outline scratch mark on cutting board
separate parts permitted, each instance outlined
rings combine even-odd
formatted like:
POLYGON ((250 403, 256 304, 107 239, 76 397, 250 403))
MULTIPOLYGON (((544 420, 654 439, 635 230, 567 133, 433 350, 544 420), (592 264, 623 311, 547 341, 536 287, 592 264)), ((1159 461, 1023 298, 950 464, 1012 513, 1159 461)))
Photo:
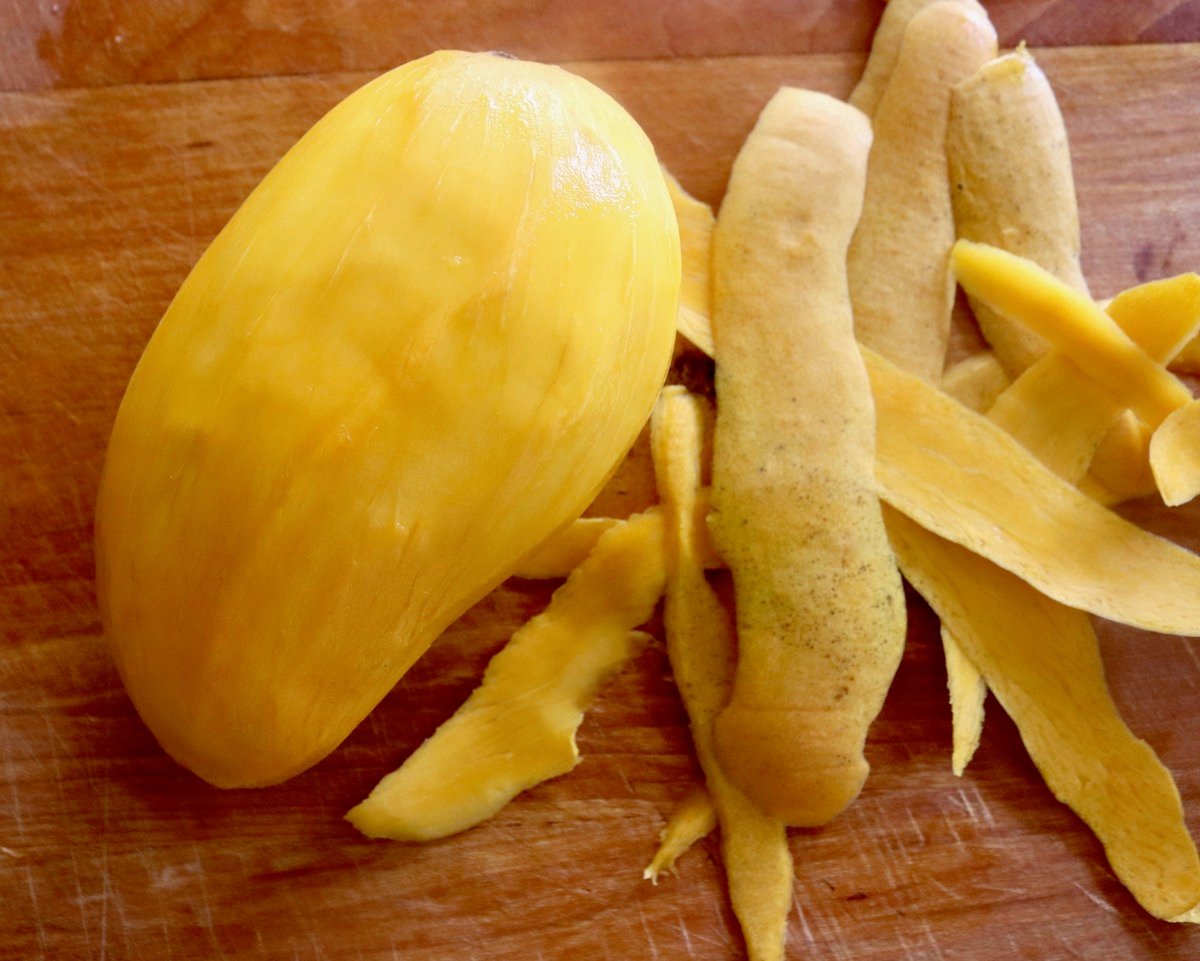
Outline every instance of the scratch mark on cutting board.
POLYGON ((932 961, 932 959, 944 959, 945 956, 932 925, 928 919, 921 919, 920 926, 925 940, 933 953, 926 949, 921 949, 914 953, 914 958, 918 958, 922 961, 932 961))
POLYGON ((828 947, 832 948, 835 958, 850 961, 852 956, 849 951, 848 942, 842 930, 836 915, 830 915, 825 919, 826 923, 823 927, 831 929, 832 933, 823 932, 828 947))
POLYGON ((72 407, 59 400, 55 400, 52 404, 53 409, 70 421, 76 427, 81 426, 82 422, 81 419, 72 407))
POLYGON ((47 957, 46 952, 47 948, 44 924, 41 914, 32 867, 26 865, 24 869, 37 935, 39 947, 43 958, 47 957))
POLYGON ((101 843, 101 870, 103 887, 102 892, 100 931, 100 961, 106 959, 107 945, 108 897, 110 886, 107 843, 101 843))
POLYGON ((967 791, 960 787, 949 798, 950 802, 959 806, 973 822, 981 823, 988 827, 995 827, 995 823, 986 802, 976 791, 972 791, 973 797, 969 797, 967 791))
POLYGON ((687 956, 692 958, 695 954, 689 932, 686 924, 677 907, 675 911, 677 926, 678 930, 686 947, 687 956))
MULTIPOLYGON (((1200 654, 1190 638, 1180 638, 1180 643, 1182 643, 1187 654, 1195 666, 1197 675, 1200 675, 1200 654)), ((1196 685, 1196 681, 1195 677, 1189 677, 1188 680, 1190 686, 1194 688, 1196 685)))
POLYGON ((881 874, 885 887, 893 889, 902 885, 903 880, 897 877, 894 866, 911 857, 904 849, 903 845, 894 844, 894 836, 885 833, 880 843, 888 850, 889 856, 881 859, 863 845, 857 852, 857 862, 864 876, 868 877, 874 874, 881 874))
POLYGON ((637 902, 639 921, 645 940, 649 947, 650 951, 650 956, 654 959, 659 959, 659 954, 653 932, 648 922, 644 906, 641 901, 637 902))
MULTIPOLYGON (((917 840, 918 845, 922 847, 926 846, 926 837, 911 808, 906 805, 906 812, 909 822, 917 840)), ((908 852, 908 844, 904 844, 904 848, 908 852)))
POLYGON ((84 934, 85 943, 89 944, 89 959, 91 956, 90 947, 92 943, 88 913, 85 907, 87 901, 84 896, 81 880, 78 860, 75 845, 70 845, 69 854, 72 875, 77 896, 75 903, 79 909, 81 926, 84 934))
POLYGON ((36 145, 37 152, 44 161, 65 171, 66 175, 64 179, 68 182, 83 186, 94 183, 95 177, 89 165, 72 154, 58 149, 55 143, 49 140, 39 141, 36 145))
POLYGON ((934 876, 928 876, 924 879, 924 883, 928 884, 939 891, 944 898, 953 901, 962 901, 965 895, 960 891, 952 888, 934 876))
POLYGON ((637 793, 625 772, 621 769, 618 773, 621 781, 627 793, 627 796, 631 798, 637 798, 637 793))
POLYGON ((15 775, 16 764, 12 739, 6 735, 2 739, 4 766, 9 783, 11 800, 8 814, 15 825, 18 839, 24 840, 26 833, 23 817, 23 813, 18 785, 19 780, 15 775))
POLYGON ((173 891, 185 886, 199 874, 200 868, 198 861, 194 861, 183 865, 166 865, 160 870, 151 872, 151 887, 156 891, 173 891))
POLYGON ((957 819, 949 814, 943 813, 941 817, 944 826, 952 837, 956 846, 962 846, 964 842, 957 829, 956 823, 957 819))
POLYGON ((805 940, 809 944, 816 947, 817 943, 798 896, 793 896, 793 903, 797 917, 800 923, 805 940))
POLYGON ((65 780, 60 763, 60 754, 69 756, 70 748, 65 742, 50 713, 42 715, 50 749, 48 755, 54 777, 59 803, 66 810, 65 780))
POLYGON ((202 928, 215 949, 217 957, 224 959, 227 957, 215 932, 209 892, 207 888, 200 850, 197 844, 193 841, 192 848, 194 862, 200 867, 196 875, 200 899, 197 911, 202 928))
POLYGON ((167 925, 168 907, 162 895, 162 887, 159 883, 159 874, 156 870, 146 850, 140 847, 136 853, 146 875, 146 887, 154 893, 159 921, 159 926, 162 932, 166 955, 168 961, 172 958, 170 930, 167 925))
POLYGON ((1077 882, 1073 882, 1073 886, 1092 902, 1107 912, 1114 915, 1118 913, 1114 907, 1106 901, 1077 882))
POLYGON ((114 910, 121 927, 121 933, 127 951, 129 946, 129 925, 121 892, 114 887, 110 865, 109 849, 106 841, 101 841, 99 864, 101 879, 101 888, 97 894, 80 897, 79 901, 84 922, 85 933, 87 928, 84 906, 100 900, 99 958, 104 961, 108 955, 109 922, 110 910, 114 910))
POLYGON ((1056 936, 1057 943, 1067 951, 1068 955, 1072 958, 1080 959, 1085 957, 1075 947, 1068 943, 1060 931, 1056 936))

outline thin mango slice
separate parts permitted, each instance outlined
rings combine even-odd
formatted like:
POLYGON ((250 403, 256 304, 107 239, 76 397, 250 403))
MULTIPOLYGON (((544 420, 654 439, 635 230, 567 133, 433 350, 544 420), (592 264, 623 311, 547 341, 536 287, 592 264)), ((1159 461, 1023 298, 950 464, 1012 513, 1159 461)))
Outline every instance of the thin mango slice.
POLYGON ((1195 375, 1200 375, 1200 337, 1188 343, 1171 362, 1170 367, 1173 371, 1195 375))
POLYGON ((677 860, 698 841, 712 832, 717 827, 717 813, 708 792, 703 788, 697 788, 689 794, 672 814, 660 835, 660 844, 650 863, 643 871, 643 878, 657 884, 661 875, 673 873, 677 860))
POLYGON ((1157 489, 1149 461, 1149 445, 1152 433, 1131 411, 1126 411, 1100 442, 1094 453, 1088 474, 1081 479, 1078 487, 1099 503, 1110 505, 1154 493, 1157 489))
POLYGON ((951 258, 954 272, 964 290, 1004 316, 1034 330, 1066 355, 1079 369, 1110 390, 1113 396, 1137 412, 1153 430, 1174 410, 1192 400, 1189 390, 1135 343, 1099 305, 1032 262, 992 246, 961 240, 955 244, 951 258))
POLYGON ((1200 401, 1193 401, 1169 415, 1154 433, 1150 441, 1149 458, 1155 481, 1165 503, 1169 506, 1177 506, 1187 502, 1200 494, 1200 401))
POLYGON ((1073 809, 1100 839, 1115 874, 1147 911, 1162 919, 1195 921, 1189 914, 1200 905, 1200 858, 1185 826, 1179 794, 1171 777, 1148 744, 1136 737, 1120 718, 1107 690, 1098 642, 1086 614, 1049 600, 1018 578, 969 551, 933 535, 899 513, 887 511, 888 529, 906 577, 934 608, 1019 729, 1027 750, 1054 795, 1073 809))
MULTIPOLYGON (((1010 433, 1054 472, 1077 485, 1106 437, 1110 448, 1106 456, 1111 459, 1123 456, 1118 447, 1126 444, 1130 461, 1147 453, 1141 430, 1134 423, 1113 430, 1125 407, 1109 388, 1088 376, 1063 351, 1051 350, 1030 367, 997 400, 987 415, 1010 433)), ((1104 308, 1112 319, 1155 363, 1164 364, 1200 330, 1200 275, 1186 274, 1173 278, 1147 283, 1122 292, 1104 308)), ((1130 464, 1126 469, 1140 475, 1130 464)), ((1117 474, 1116 480, 1130 480, 1117 474)))
POLYGON ((711 247, 715 218, 711 207, 691 196, 674 176, 664 169, 668 190, 679 223, 682 274, 677 329, 685 338, 709 356, 713 355, 712 333, 709 320, 711 312, 710 273, 711 247))
POLYGON ((1121 292, 1104 305, 1104 310, 1130 338, 1158 363, 1166 364, 1172 361, 1200 331, 1200 275, 1190 272, 1167 278, 1143 283, 1121 292))
POLYGON ((987 412, 988 417, 1017 440, 1055 474, 1076 485, 1086 472, 1101 439, 1125 410, 1104 387, 1085 375, 1063 353, 1052 351, 1027 369, 997 400, 987 412))
POLYGON ((584 517, 577 519, 551 536, 518 566, 511 576, 528 579, 550 579, 565 578, 586 559, 602 536, 613 527, 620 523, 619 519, 604 517, 584 517))
POLYGON ((548 608, 519 629, 490 663, 481 683, 462 706, 394 772, 385 777, 364 801, 347 813, 347 819, 368 837, 424 842, 464 830, 490 817, 521 791, 573 769, 580 759, 574 738, 585 709, 601 685, 627 661, 641 641, 633 629, 650 618, 665 584, 662 518, 656 513, 643 513, 606 531, 586 560, 554 594, 548 608))
MULTIPOLYGON (((987 686, 978 671, 964 654, 954 636, 943 627, 941 633, 952 724, 952 771, 960 777, 977 749, 982 737, 987 686)), ((986 411, 1010 384, 1009 377, 992 351, 986 351, 964 359, 946 370, 941 383, 942 391, 970 409, 979 412, 986 411)))
POLYGON ((848 252, 847 269, 858 340, 933 383, 941 380, 949 336, 954 289, 947 267, 947 256, 955 236, 945 144, 951 88, 996 54, 996 33, 982 10, 947 0, 921 9, 906 26, 895 67, 873 115, 874 140, 869 158, 861 217, 848 252))
POLYGON ((880 709, 902 651, 906 627, 902 585, 883 528, 874 485, 874 419, 870 393, 854 338, 846 275, 846 250, 860 210, 870 129, 862 113, 824 94, 783 88, 767 105, 736 159, 714 237, 713 281, 718 413, 714 437, 711 536, 733 575, 737 611, 738 661, 733 692, 714 729, 718 755, 727 774, 761 808, 789 825, 812 826, 828 822, 858 795, 869 768, 862 752, 868 727, 880 709))
POLYGON ((963 650, 962 645, 952 631, 944 623, 940 631, 947 674, 947 684, 952 714, 952 770, 955 775, 961 776, 977 749, 981 740, 985 714, 985 705, 988 688, 983 676, 963 650))
MULTIPOLYGON (((587 517, 580 518, 546 541, 538 551, 520 566, 513 576, 531 579, 558 579, 567 577, 585 558, 604 532, 622 521, 609 517, 587 517)), ((714 550, 706 528, 711 492, 706 488, 697 493, 698 506, 695 516, 696 530, 694 534, 700 560, 705 570, 716 570, 725 566, 714 550)), ((649 512, 658 510, 652 507, 649 512)))
POLYGON ((784 823, 756 807, 727 777, 713 747, 713 721, 729 697, 734 668, 736 643, 730 616, 705 578, 696 536, 699 491, 703 472, 701 458, 708 414, 704 401, 678 387, 665 388, 652 416, 652 450, 666 527, 668 571, 664 620, 669 658, 688 715, 697 757, 704 773, 721 828, 722 852, 732 905, 741 925, 750 961, 783 961, 787 917, 792 903, 793 869, 784 823))
MULTIPOLYGON (((1085 294, 1088 290, 1080 262, 1080 227, 1067 132, 1049 81, 1023 46, 984 65, 952 91, 946 143, 957 237, 991 244, 1034 261, 1071 287, 1085 294)), ((986 340, 1010 376, 1016 377, 1045 353, 1048 345, 1037 333, 996 313, 985 303, 971 296, 971 306, 986 340)))
MULTIPOLYGON (((873 36, 870 50, 863 74, 849 96, 848 102, 870 117, 875 113, 880 99, 895 69, 906 28, 916 14, 937 0, 889 0, 873 36)), ((973 0, 961 0, 963 6, 973 8, 978 14, 984 14, 983 8, 973 0)))
MULTIPOLYGON (((1128 318, 1113 314, 1113 307, 1121 305, 1122 297, 1117 297, 1109 309, 1123 329, 1155 359, 1170 363, 1194 343, 1200 324, 1200 275, 1191 273, 1141 286, 1145 302, 1141 311, 1128 310, 1128 318), (1186 317, 1194 321, 1190 327, 1186 325, 1186 317)), ((1200 491, 1200 409, 1194 400, 1169 415, 1148 440, 1148 459, 1154 482, 1167 506, 1178 506, 1194 498, 1200 491)))
POLYGON ((1150 630, 1187 635, 1200 635, 1200 557, 1117 516, 1052 473, 998 426, 865 348, 878 419, 876 476, 882 498, 930 531, 987 557, 1060 602, 1113 620, 1150 630))
POLYGON ((1012 381, 992 351, 985 351, 966 358, 956 363, 944 372, 941 383, 941 389, 966 407, 978 412, 986 412, 1012 381))
MULTIPOLYGON (((1186 345, 1168 342, 1167 338, 1178 334, 1187 323, 1185 317, 1191 316, 1193 323, 1200 320, 1200 308, 1194 302, 1197 287, 1191 274, 1138 285, 1100 304, 1127 334, 1153 357, 1164 364, 1186 345)), ((1130 410, 1125 410, 1096 446, 1087 475, 1078 482, 1079 488, 1101 503, 1108 505, 1151 494, 1157 490, 1149 462, 1149 444, 1152 431, 1130 410)))

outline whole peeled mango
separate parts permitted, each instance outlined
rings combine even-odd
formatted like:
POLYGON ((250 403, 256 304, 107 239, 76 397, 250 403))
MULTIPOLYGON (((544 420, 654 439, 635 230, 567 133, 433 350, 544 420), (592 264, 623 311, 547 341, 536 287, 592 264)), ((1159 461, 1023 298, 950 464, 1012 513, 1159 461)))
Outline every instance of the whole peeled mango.
POLYGON ((96 517, 97 586, 102 618, 118 668, 139 713, 169 754, 216 786, 253 786, 277 782, 308 768, 338 745, 450 623, 507 576, 527 553, 582 511, 616 468, 645 422, 670 363, 680 278, 678 227, 652 145, 626 111, 592 84, 559 69, 493 55, 439 52, 383 75, 336 106, 292 148, 254 191, 194 267, 148 343, 121 403, 105 461, 96 517))

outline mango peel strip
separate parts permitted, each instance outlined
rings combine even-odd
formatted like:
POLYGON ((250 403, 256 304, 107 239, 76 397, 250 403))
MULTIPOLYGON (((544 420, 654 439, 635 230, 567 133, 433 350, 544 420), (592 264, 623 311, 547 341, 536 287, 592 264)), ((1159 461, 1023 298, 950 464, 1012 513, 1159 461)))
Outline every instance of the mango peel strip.
POLYGON ((858 795, 869 769, 862 748, 901 658, 906 626, 901 580, 884 531, 874 481, 874 418, 868 380, 855 342, 846 253, 861 211, 871 131, 861 112, 821 93, 783 88, 772 98, 737 156, 714 234, 713 279, 718 412, 714 434, 711 533, 714 545, 731 570, 736 598, 738 658, 732 694, 715 725, 716 749, 729 777, 763 809, 795 827, 827 823, 858 795))
POLYGON ((573 769, 580 758, 574 738, 585 708, 603 682, 622 666, 642 642, 633 629, 651 617, 665 584, 662 517, 654 510, 615 525, 600 538, 590 555, 554 594, 548 608, 521 627, 489 664, 481 683, 462 706, 394 772, 385 777, 364 801, 346 815, 367 836, 423 842, 462 831, 490 817, 521 791, 573 769))
MULTIPOLYGON (((713 721, 728 699, 732 683, 736 642, 731 617, 706 579, 695 532, 704 528, 695 521, 702 475, 701 454, 708 416, 702 400, 679 387, 666 387, 652 416, 652 451, 666 528, 667 576, 664 618, 669 659, 689 718, 696 754, 703 770, 721 833, 722 851, 731 901, 742 928, 751 961, 782 961, 787 918, 792 902, 793 870, 784 823, 760 810, 726 776, 714 750, 713 721)), ((684 825, 692 834, 706 822, 691 823, 704 813, 703 802, 698 800, 684 825)))
POLYGON ((1188 389, 1135 343, 1098 304, 1029 260, 992 246, 959 239, 951 251, 951 265, 961 286, 973 297, 984 302, 1001 315, 1029 327, 1069 357, 1072 362, 1136 411, 1154 429, 1173 411, 1192 400, 1188 389))
POLYGON ((1117 516, 1052 473, 998 426, 864 347, 878 418, 876 477, 882 498, 929 530, 983 556, 1014 573, 1053 599, 1112 620, 1155 631, 1193 636, 1200 634, 1200 557, 1117 516))
POLYGON ((937 537, 896 511, 887 512, 888 529, 905 574, 952 632, 1019 729, 1028 751, 1054 795, 1082 818, 1101 841, 1116 875, 1148 912, 1164 920, 1189 921, 1200 900, 1200 858, 1185 826, 1179 794, 1171 777, 1151 748, 1128 731, 1108 693, 1096 638, 1086 614, 1051 601, 1018 578, 965 549, 937 537))

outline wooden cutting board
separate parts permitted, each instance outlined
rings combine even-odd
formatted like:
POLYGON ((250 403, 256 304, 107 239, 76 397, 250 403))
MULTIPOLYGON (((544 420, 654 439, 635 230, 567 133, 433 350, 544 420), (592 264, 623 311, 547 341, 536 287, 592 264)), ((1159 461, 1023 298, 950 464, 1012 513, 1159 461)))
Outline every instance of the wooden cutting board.
MULTIPOLYGON (((365 841, 340 817, 461 703, 510 631, 544 604, 553 585, 511 582, 465 615, 331 758, 279 788, 229 793, 210 788, 166 759, 133 712, 104 649, 91 589, 90 515, 105 442, 123 387, 153 326, 196 257, 259 178, 317 117, 371 73, 268 76, 308 61, 295 56, 278 65, 232 23, 224 61, 169 54, 153 22, 124 42, 158 45, 157 69, 127 70, 117 48, 64 50, 45 77, 8 56, 0 119, 0 958, 522 959, 739 958, 742 950, 713 837, 702 843, 657 887, 640 879, 667 816, 698 779, 661 642, 650 645, 602 694, 578 735, 584 760, 573 773, 526 793, 481 827, 427 847, 365 841), (236 63, 245 50, 241 79, 176 82, 221 73, 203 65, 236 63), (46 89, 55 70, 75 88, 46 89)), ((874 774, 859 802, 828 828, 792 834, 798 877, 788 956, 848 959, 1183 959, 1200 957, 1200 931, 1148 918, 1114 878, 1089 830, 1050 795, 994 701, 981 750, 962 779, 949 772, 949 714, 935 618, 914 598, 906 657, 868 748, 874 774)), ((1057 90, 1071 135, 1083 225, 1086 272, 1097 294, 1200 266, 1200 44, 1048 49, 1038 54, 1057 90)), ((871 11, 855 6, 847 52, 791 53, 794 35, 775 48, 754 3, 739 3, 745 28, 721 48, 694 40, 687 57, 593 61, 573 65, 627 104, 688 189, 717 203, 737 147, 770 94, 783 82, 846 94, 861 67, 871 11)), ((1113 693, 1131 727, 1154 747, 1176 777, 1192 831, 1200 835, 1200 642, 1098 625, 1113 693)), ((1101 5, 1083 35, 1054 34, 1066 6, 1026 2, 995 11, 1067 40, 1100 40, 1128 5, 1101 5)), ((598 513, 628 513, 649 497, 644 450, 637 450, 594 508, 598 513)), ((1168 511, 1145 501, 1126 513, 1194 549, 1200 548, 1200 507, 1168 511)), ((574 46, 539 40, 534 5, 513 5, 530 20, 513 37, 547 58, 638 52, 592 39, 574 46)), ((10 39, 38 24, 23 0, 10 39)), ((222 6, 200 37, 220 49, 222 6)), ((296 31, 312 37, 332 21, 328 10, 296 31)), ((1167 14, 1136 29, 1168 31, 1167 14)), ((343 56, 331 66, 376 66, 343 56)), ((363 51, 362 33, 342 40, 363 51)))

